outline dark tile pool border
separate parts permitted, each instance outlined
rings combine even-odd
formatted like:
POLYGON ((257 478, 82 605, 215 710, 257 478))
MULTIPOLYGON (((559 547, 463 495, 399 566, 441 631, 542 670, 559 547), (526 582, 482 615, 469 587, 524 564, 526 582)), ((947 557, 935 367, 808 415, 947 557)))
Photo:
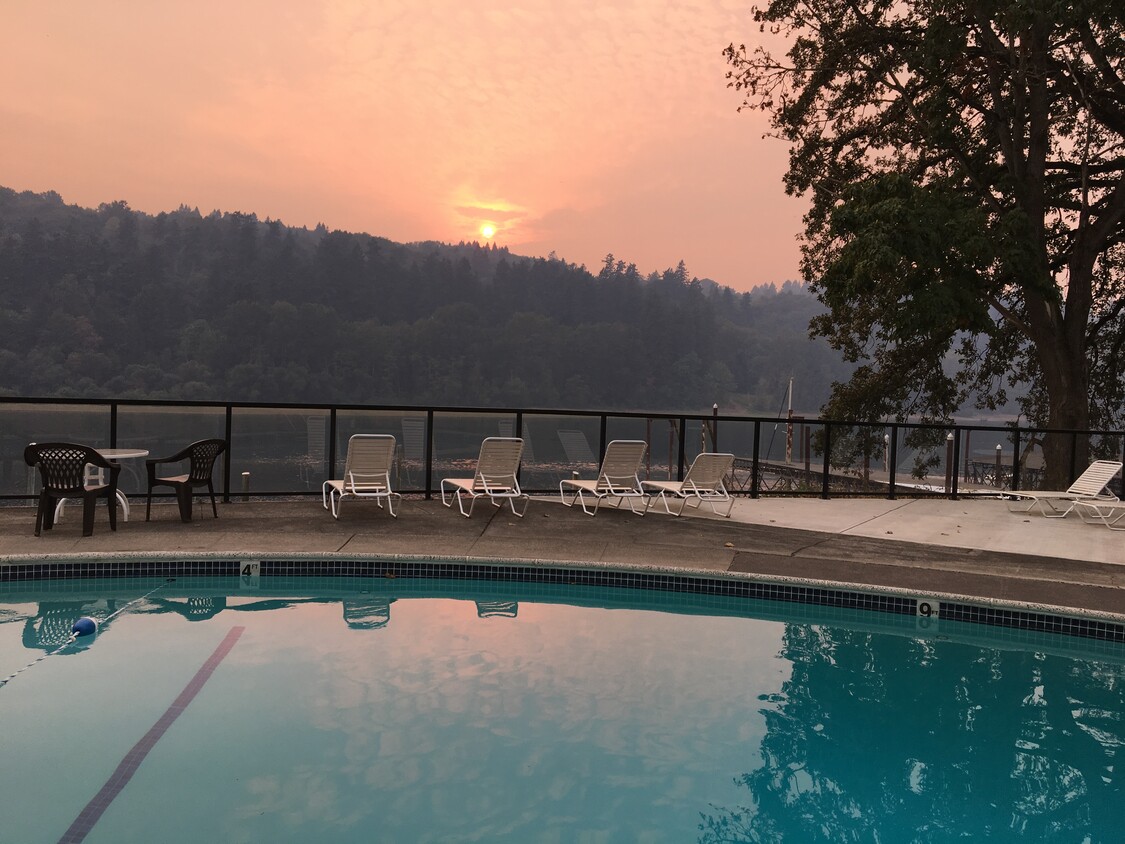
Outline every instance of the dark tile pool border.
MULTIPOLYGON (((262 577, 322 577, 473 580, 611 587, 786 602, 824 607, 873 611, 904 616, 920 616, 919 605, 936 599, 938 619, 1037 633, 1050 633, 1125 645, 1125 623, 1032 610, 790 582, 772 582, 731 577, 558 565, 513 564, 438 560, 366 560, 310 559, 287 560, 258 558, 262 577)), ((237 579, 243 560, 232 558, 196 560, 96 560, 19 563, 0 566, 0 583, 101 578, 204 577, 237 579)))

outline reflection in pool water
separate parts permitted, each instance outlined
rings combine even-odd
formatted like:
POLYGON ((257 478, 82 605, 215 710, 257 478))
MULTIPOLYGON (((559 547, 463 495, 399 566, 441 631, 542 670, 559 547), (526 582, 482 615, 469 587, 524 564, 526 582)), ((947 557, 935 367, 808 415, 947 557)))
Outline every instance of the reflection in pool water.
MULTIPOLYGON (((943 622, 921 635, 910 617, 588 587, 369 580, 273 584, 265 577, 258 591, 228 591, 214 582, 176 581, 104 624, 93 647, 48 658, 0 691, 2 841, 56 841, 141 735, 157 720, 233 625, 246 626, 244 635, 91 831, 87 841, 701 841, 1120 841, 1122 786, 1117 757, 1125 740, 1125 650, 1109 646, 1084 654, 1074 641, 1042 635, 1026 641, 989 641, 971 626, 943 622)), ((70 591, 24 584, 0 604, 0 676, 55 647, 78 616, 104 617, 153 587, 87 582, 70 591)))

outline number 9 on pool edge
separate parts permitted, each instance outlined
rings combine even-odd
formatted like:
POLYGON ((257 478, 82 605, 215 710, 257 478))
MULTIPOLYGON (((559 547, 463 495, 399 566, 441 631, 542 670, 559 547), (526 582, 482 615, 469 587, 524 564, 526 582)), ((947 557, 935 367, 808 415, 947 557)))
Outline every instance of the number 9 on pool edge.
POLYGON ((940 604, 936 599, 924 598, 917 598, 916 610, 917 628, 920 630, 932 630, 936 629, 939 616, 939 610, 940 604))

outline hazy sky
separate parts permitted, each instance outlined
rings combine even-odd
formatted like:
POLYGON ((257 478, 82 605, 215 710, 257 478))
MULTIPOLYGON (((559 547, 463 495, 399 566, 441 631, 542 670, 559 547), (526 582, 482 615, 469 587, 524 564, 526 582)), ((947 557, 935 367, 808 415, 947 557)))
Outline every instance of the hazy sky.
POLYGON ((7 0, 0 9, 0 184, 20 190, 58 191, 67 202, 90 206, 121 199, 150 214, 187 204, 201 209, 252 212, 291 224, 367 232, 397 240, 483 241, 481 224, 496 226, 495 241, 522 255, 556 255, 596 271, 608 251, 648 273, 686 261, 689 272, 740 289, 798 277, 796 236, 805 202, 785 196, 781 183, 788 151, 781 141, 761 138, 766 123, 760 114, 736 111, 740 97, 726 86, 723 47, 756 36, 748 4, 734 0, 520 0, 516 3, 463 0, 82 0, 7 0))

